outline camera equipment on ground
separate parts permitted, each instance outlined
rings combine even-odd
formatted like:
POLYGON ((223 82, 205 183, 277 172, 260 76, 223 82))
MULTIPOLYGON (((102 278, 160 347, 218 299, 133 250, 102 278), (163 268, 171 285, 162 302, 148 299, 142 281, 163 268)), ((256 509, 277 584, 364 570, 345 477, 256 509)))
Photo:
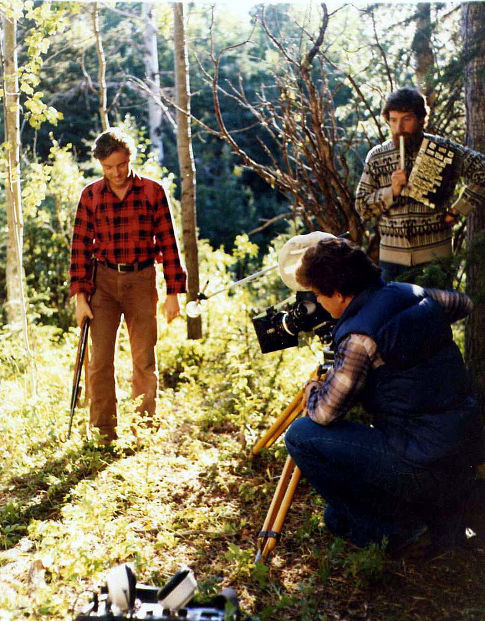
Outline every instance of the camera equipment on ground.
POLYGON ((193 572, 186 565, 178 571, 163 588, 137 583, 134 572, 128 563, 114 567, 107 575, 106 586, 102 588, 100 594, 95 593, 92 600, 83 612, 76 617, 76 621, 91 621, 95 619, 106 621, 120 621, 136 619, 149 619, 153 621, 179 621, 183 619, 190 621, 238 621, 240 617, 237 597, 232 589, 225 589, 217 596, 209 600, 200 602, 193 598, 197 585, 193 572))

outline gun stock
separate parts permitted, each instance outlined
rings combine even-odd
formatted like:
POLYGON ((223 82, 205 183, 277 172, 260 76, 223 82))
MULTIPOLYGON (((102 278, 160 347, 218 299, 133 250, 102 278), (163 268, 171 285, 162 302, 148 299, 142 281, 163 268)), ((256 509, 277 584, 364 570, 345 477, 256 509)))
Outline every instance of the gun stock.
POLYGON ((75 365, 70 407, 70 418, 67 438, 71 438, 70 437, 75 409, 77 405, 80 391, 80 383, 84 359, 86 351, 90 320, 87 316, 81 326, 81 333, 78 345, 75 365))

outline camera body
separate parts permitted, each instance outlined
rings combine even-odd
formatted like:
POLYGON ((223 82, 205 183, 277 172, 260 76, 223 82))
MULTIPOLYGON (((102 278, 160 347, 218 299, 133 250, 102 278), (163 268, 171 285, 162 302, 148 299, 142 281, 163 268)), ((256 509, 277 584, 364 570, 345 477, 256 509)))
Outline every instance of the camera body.
POLYGON ((298 332, 308 332, 312 331, 324 341, 329 340, 334 323, 330 315, 317 301, 314 293, 307 291, 296 291, 296 302, 269 307, 252 319, 254 327, 262 353, 277 351, 298 345, 298 332))

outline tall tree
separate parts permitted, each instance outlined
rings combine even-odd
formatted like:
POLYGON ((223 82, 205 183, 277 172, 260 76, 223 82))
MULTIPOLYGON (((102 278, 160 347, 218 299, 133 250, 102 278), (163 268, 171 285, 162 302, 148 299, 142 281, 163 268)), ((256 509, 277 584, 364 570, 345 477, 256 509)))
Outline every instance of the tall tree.
POLYGON ((22 263, 23 217, 22 218, 20 175, 20 139, 19 130, 20 116, 17 50, 17 20, 11 17, 3 16, 3 42, 2 57, 4 84, 4 112, 7 174, 6 195, 8 230, 6 279, 7 283, 7 314, 9 325, 22 325, 22 294, 23 290, 22 263))
POLYGON ((158 105, 156 100, 160 98, 160 79, 157 40, 157 31, 154 14, 155 2, 147 2, 142 5, 144 29, 144 46, 143 53, 147 86, 152 94, 148 99, 148 107, 149 135, 152 147, 158 151, 158 159, 160 164, 163 165, 164 155, 164 151, 162 135, 162 108, 158 105))
POLYGON ((7 284, 7 311, 9 324, 17 328, 21 327, 23 334, 25 351, 28 356, 31 370, 31 393, 35 392, 35 368, 29 342, 23 272, 23 221, 21 199, 20 168, 20 111, 17 51, 17 21, 13 16, 3 15, 3 31, 2 54, 4 97, 4 117, 7 177, 5 183, 8 230, 6 278, 7 284))
POLYGON ((95 37, 98 60, 98 82, 99 112, 103 130, 106 131, 110 126, 108 117, 107 106, 106 64, 106 61, 103 46, 99 20, 99 14, 98 3, 94 2, 92 10, 93 28, 95 37))
MULTIPOLYGON (((474 301, 475 307, 466 329, 466 357, 478 390, 482 419, 485 419, 485 237, 485 206, 482 201, 467 218, 467 243, 469 251, 469 257, 467 273, 467 291, 474 301)), ((462 4, 462 34, 465 63, 466 132, 466 145, 478 151, 485 152, 485 85, 483 77, 485 73, 485 2, 471 2, 462 4)))
POLYGON ((329 20, 326 4, 322 3, 322 18, 318 35, 312 38, 302 27, 301 38, 311 45, 307 52, 302 52, 303 44, 296 49, 274 34, 266 20, 263 9, 256 18, 279 58, 270 76, 260 88, 255 102, 248 98, 248 91, 241 74, 237 84, 228 79, 221 84, 220 70, 223 55, 247 44, 250 39, 240 44, 228 46, 216 54, 213 40, 211 46, 212 73, 203 71, 211 85, 218 130, 210 130, 227 142, 246 168, 254 172, 293 202, 286 217, 301 215, 310 229, 317 228, 338 234, 348 230, 355 241, 361 242, 364 232, 361 220, 354 206, 353 189, 349 182, 351 171, 349 164, 354 158, 350 141, 344 136, 338 121, 332 92, 329 85, 329 73, 336 71, 326 56, 324 40, 329 20), (243 112, 252 116, 251 128, 257 126, 260 149, 257 155, 251 154, 241 141, 240 127, 234 129, 229 126, 223 114, 222 98, 236 100, 243 112))
MULTIPOLYGON (((195 164, 193 154, 191 136, 190 89, 188 63, 188 54, 185 34, 184 13, 184 6, 182 2, 175 2, 173 6, 174 20, 174 44, 177 116, 177 145, 181 183, 181 203, 184 252, 188 276, 188 300, 195 300, 199 289, 199 278, 196 209, 196 187, 195 164)), ((202 337, 201 321, 200 317, 193 318, 187 317, 187 328, 188 338, 197 339, 202 337)))
POLYGON ((434 71, 435 65, 434 54, 431 43, 432 26, 431 17, 431 7, 430 3, 418 3, 416 7, 416 12, 415 19, 416 27, 414 37, 412 43, 412 48, 415 74, 417 83, 421 91, 426 97, 428 105, 432 113, 434 101, 436 96, 434 89, 434 71))

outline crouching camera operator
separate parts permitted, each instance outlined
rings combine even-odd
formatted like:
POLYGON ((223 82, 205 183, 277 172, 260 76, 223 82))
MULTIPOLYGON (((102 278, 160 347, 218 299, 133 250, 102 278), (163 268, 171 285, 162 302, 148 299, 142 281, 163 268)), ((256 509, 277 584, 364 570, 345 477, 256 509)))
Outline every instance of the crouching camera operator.
POLYGON ((480 453, 480 423, 466 368, 458 348, 453 341, 450 324, 472 312, 472 303, 468 297, 458 292, 426 289, 406 283, 383 283, 379 270, 359 247, 344 239, 330 238, 321 240, 306 251, 296 272, 296 279, 303 288, 313 291, 318 301, 337 321, 333 331, 335 361, 323 382, 311 382, 306 386, 304 398, 309 416, 295 420, 287 432, 285 440, 289 452, 307 479, 326 501, 325 522, 330 531, 362 547, 387 538, 389 552, 398 553, 428 528, 431 541, 430 554, 465 542, 464 508, 474 486, 474 469, 480 453), (344 416, 358 400, 373 417, 371 426, 344 420, 344 416))

